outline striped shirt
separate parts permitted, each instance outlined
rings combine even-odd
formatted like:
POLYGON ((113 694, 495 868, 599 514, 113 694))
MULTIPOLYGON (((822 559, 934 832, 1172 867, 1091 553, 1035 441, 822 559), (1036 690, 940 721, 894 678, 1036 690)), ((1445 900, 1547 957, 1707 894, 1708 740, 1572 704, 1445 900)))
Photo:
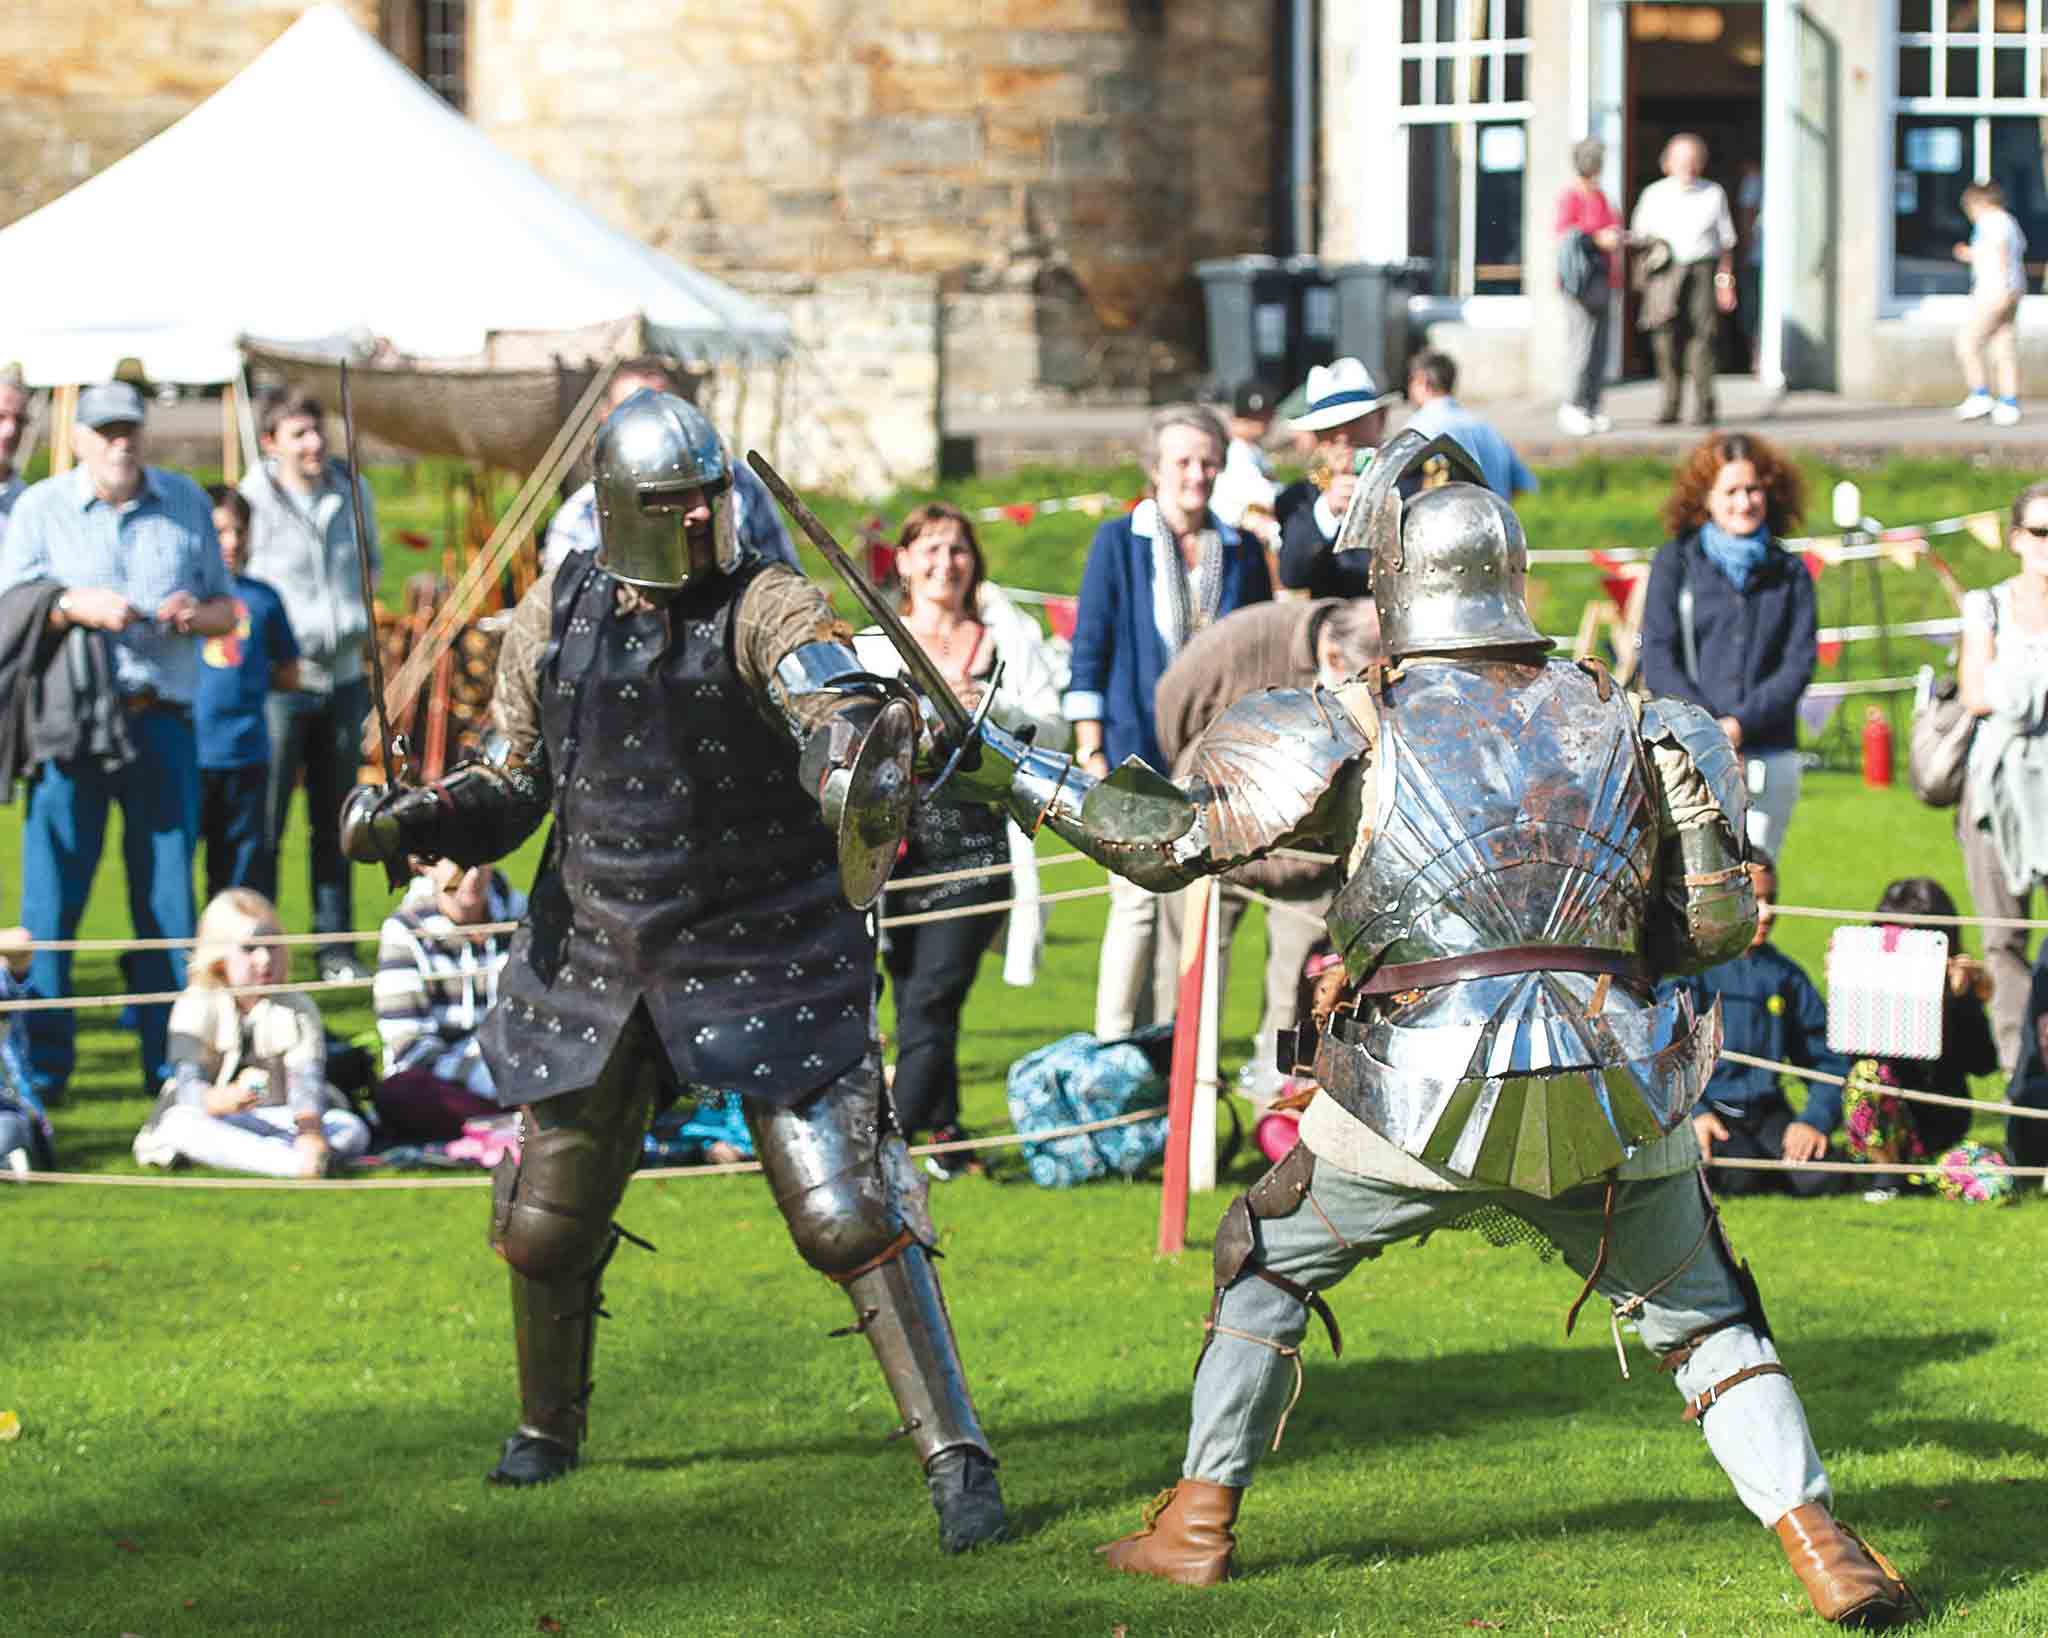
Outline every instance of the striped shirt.
MULTIPOLYGON (((183 475, 145 466, 140 490, 131 500, 114 505, 99 498, 83 465, 30 486, 15 504, 0 544, 0 592, 34 580, 51 580, 70 588, 108 588, 150 617, 167 597, 180 589, 203 601, 232 595, 204 490, 183 475)), ((198 683, 200 638, 158 628, 151 619, 110 636, 116 686, 124 695, 151 690, 172 702, 190 706, 198 683)))
MULTIPOLYGON (((497 997, 498 977, 510 936, 469 937, 442 911, 431 879, 418 877, 399 908, 383 924, 373 996, 387 1075, 420 1070, 488 1097, 493 1091, 476 1039, 476 1031, 497 997)), ((524 896, 508 886, 501 874, 494 872, 484 920, 492 922, 516 920, 525 910, 524 896)))

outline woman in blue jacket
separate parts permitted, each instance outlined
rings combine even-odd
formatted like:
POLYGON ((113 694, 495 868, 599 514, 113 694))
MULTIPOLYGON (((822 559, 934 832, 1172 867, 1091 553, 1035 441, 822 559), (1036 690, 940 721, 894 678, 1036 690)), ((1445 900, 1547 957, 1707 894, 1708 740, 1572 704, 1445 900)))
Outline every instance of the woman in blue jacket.
POLYGON ((1715 716, 1744 762, 1750 793, 1749 840, 1762 853, 1778 854, 1798 794, 1797 707, 1817 665, 1817 611, 1814 583, 1802 559, 1783 550, 1779 540, 1801 517, 1804 490, 1798 471, 1764 440, 1737 433, 1715 433, 1694 449, 1678 470, 1664 516, 1673 537, 1652 562, 1641 635, 1642 676, 1650 693, 1689 699, 1715 716))
MULTIPOLYGON (((1267 565, 1258 544, 1222 523, 1208 508, 1228 444, 1221 418, 1199 405, 1174 405, 1157 410, 1148 422, 1143 461, 1152 493, 1131 514, 1103 525, 1092 543, 1081 589, 1072 646, 1071 681, 1062 709, 1074 728, 1077 759, 1098 778, 1134 755, 1164 775, 1168 770, 1154 731, 1154 694, 1160 677, 1190 636, 1237 608, 1272 597, 1267 565)), ((1161 961, 1163 994, 1152 989, 1158 926, 1157 896, 1112 875, 1110 907, 1098 975, 1095 1034, 1105 1040, 1129 1034, 1148 1009, 1157 1018, 1169 1017, 1172 960, 1161 961), (1143 1007, 1147 993, 1160 995, 1153 1008, 1143 1007)))

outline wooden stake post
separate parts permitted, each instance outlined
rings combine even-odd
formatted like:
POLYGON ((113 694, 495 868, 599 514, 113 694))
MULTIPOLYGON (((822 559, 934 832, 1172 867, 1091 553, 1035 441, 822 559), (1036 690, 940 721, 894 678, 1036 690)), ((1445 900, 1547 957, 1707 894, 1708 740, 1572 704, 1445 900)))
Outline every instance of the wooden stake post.
POLYGON ((1207 878, 1184 889, 1183 928, 1169 1092, 1169 1122, 1157 1247, 1159 1256, 1177 1255, 1184 1247, 1190 1191, 1215 1187, 1217 947, 1218 893, 1216 881, 1207 878))

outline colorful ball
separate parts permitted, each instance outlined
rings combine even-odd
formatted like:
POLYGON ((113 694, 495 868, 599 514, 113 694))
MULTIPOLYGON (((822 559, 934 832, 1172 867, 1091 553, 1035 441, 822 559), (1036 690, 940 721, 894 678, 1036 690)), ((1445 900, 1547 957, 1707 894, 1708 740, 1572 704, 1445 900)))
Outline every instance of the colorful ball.
POLYGON ((1977 1143, 1965 1143, 1947 1151, 1940 1156, 1931 1175, 1935 1187, 1943 1197, 1967 1203, 2010 1204, 2014 1199, 2013 1181, 2005 1158, 1996 1150, 1977 1143))

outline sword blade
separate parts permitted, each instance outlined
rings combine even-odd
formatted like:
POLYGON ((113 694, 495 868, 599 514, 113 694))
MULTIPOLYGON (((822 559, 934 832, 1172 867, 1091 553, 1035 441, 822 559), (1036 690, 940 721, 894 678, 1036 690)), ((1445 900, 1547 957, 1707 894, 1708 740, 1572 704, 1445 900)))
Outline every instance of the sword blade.
POLYGON ((368 655, 373 694, 373 708, 379 729, 379 746, 384 760, 387 782, 403 780, 403 751, 391 729, 385 698, 385 684, 380 639, 376 622, 375 596, 365 516, 362 506, 355 425, 353 418, 348 366, 346 358, 339 361, 339 393, 345 440, 345 464, 352 512, 361 597, 369 632, 368 655))
POLYGON ((921 691, 931 700, 955 745, 966 743, 974 734, 974 719, 887 599, 876 590, 828 530, 757 450, 748 452, 748 464, 821 553, 890 640, 921 691))

